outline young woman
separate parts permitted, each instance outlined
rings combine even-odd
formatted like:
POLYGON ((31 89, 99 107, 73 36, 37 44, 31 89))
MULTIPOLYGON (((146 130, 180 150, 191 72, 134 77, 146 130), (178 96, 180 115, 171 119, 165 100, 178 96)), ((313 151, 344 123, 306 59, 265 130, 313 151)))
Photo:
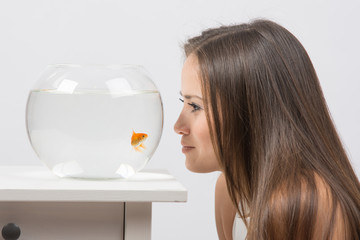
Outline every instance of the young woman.
POLYGON ((184 47, 186 58, 182 71, 181 94, 184 107, 174 127, 175 131, 182 136, 182 150, 186 157, 186 167, 193 172, 221 171, 215 190, 215 214, 219 239, 238 239, 236 226, 240 223, 236 220, 241 218, 247 229, 247 240, 274 239, 360 239, 360 185, 346 154, 333 124, 316 74, 308 55, 299 41, 288 31, 274 22, 263 20, 258 20, 247 24, 225 26, 204 31, 201 35, 188 40, 184 47))

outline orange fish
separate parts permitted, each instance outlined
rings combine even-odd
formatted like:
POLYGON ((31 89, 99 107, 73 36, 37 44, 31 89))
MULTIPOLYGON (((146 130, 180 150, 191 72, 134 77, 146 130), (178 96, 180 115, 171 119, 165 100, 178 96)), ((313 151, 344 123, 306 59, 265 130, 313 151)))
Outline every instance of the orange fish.
POLYGON ((147 139, 148 135, 145 133, 135 133, 133 129, 133 133, 131 139, 131 144, 135 150, 139 152, 143 151, 146 147, 143 144, 143 142, 147 139))

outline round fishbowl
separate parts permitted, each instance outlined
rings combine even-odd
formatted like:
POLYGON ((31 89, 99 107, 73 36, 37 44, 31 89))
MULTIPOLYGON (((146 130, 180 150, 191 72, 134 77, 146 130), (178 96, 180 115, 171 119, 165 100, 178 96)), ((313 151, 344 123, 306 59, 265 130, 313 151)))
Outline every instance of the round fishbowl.
POLYGON ((28 135, 32 146, 39 158, 52 172, 61 177, 90 178, 128 178, 145 167, 158 145, 161 137, 163 125, 163 111, 161 95, 143 67, 134 65, 90 65, 56 64, 47 67, 29 94, 26 111, 26 122, 28 135))

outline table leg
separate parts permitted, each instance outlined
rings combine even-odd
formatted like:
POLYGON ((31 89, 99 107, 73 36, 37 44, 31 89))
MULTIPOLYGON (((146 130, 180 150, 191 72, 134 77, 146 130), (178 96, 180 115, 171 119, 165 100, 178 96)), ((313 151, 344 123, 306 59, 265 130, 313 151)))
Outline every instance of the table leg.
POLYGON ((151 240, 151 225, 152 203, 150 202, 126 202, 124 205, 124 240, 151 240))

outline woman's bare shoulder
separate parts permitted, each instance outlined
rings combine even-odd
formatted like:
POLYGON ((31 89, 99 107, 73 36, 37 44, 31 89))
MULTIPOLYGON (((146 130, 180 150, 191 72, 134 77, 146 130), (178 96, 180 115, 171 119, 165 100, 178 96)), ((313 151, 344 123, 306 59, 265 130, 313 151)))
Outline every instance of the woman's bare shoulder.
POLYGON ((235 219, 236 209, 230 198, 228 191, 224 174, 221 174, 218 179, 216 184, 215 191, 215 213, 216 223, 218 235, 220 240, 232 239, 232 232, 234 217, 235 219))
POLYGON ((293 201, 297 197, 285 187, 281 187, 277 190, 273 192, 269 205, 270 213, 270 219, 273 229, 277 229, 277 234, 283 230, 284 230, 284 234, 288 230, 288 226, 286 226, 286 219, 291 219, 294 213, 291 209, 295 209, 295 205, 299 204, 299 219, 303 220, 308 219, 304 222, 299 224, 304 226, 304 225, 312 223, 310 227, 314 230, 312 239, 323 239, 327 232, 328 226, 333 222, 333 236, 329 239, 344 239, 344 235, 345 227, 341 208, 337 202, 333 199, 334 197, 327 182, 317 174, 314 174, 314 185, 310 185, 307 181, 301 181, 301 189, 298 189, 299 193, 299 201, 293 201), (310 213, 315 211, 315 214, 311 215, 310 213))
MULTIPOLYGON (((330 187, 327 183, 323 178, 316 174, 315 175, 315 182, 317 187, 318 197, 318 209, 316 217, 318 228, 314 228, 317 230, 321 230, 328 222, 331 217, 332 212, 334 211, 333 235, 331 239, 345 239, 345 228, 346 228, 344 220, 343 211, 338 201, 334 201, 336 196, 333 195, 330 189, 330 187)), ((315 231, 315 237, 320 236, 321 232, 319 231, 315 231)))

